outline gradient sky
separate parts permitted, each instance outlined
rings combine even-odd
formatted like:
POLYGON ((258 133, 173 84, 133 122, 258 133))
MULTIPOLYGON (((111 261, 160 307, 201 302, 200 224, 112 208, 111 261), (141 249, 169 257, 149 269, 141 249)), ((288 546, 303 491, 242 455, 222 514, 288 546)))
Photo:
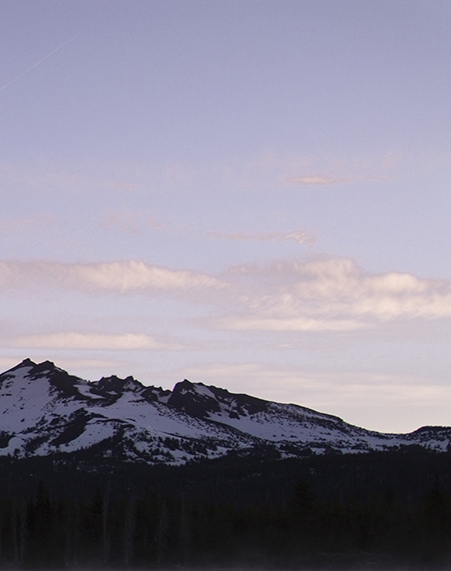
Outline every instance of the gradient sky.
POLYGON ((110 374, 132 375, 145 383, 170 387, 184 378, 283 402, 292 402, 337 415, 354 424, 383 431, 406 432, 427 424, 451 425, 451 190, 451 5, 448 0, 76 0, 3 0, 0 5, 0 366, 3 371, 27 357, 37 361, 48 360, 91 381, 110 374))

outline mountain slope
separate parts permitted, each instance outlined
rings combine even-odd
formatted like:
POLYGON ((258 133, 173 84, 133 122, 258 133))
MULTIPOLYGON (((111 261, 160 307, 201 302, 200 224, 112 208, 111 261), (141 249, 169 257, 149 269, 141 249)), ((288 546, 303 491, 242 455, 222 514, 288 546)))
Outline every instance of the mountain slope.
POLYGON ((233 451, 242 455, 254 450, 270 449, 284 457, 336 451, 344 453, 395 449, 404 445, 417 445, 432 450, 443 451, 448 449, 451 438, 451 428, 426 427, 405 435, 383 434, 353 426, 336 417, 293 404, 280 404, 186 380, 175 385, 172 391, 144 385, 130 376, 124 379, 113 376, 90 382, 71 375, 48 361, 39 364, 28 359, 0 375, 0 456, 32 457, 86 450, 94 451, 99 457, 119 457, 123 460, 178 465, 194 459, 222 457, 233 451))

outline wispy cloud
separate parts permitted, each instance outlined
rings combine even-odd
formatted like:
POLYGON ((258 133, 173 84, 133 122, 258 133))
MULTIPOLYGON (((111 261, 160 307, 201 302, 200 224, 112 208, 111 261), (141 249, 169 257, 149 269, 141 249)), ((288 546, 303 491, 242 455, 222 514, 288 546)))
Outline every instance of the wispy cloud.
POLYGON ((65 289, 91 292, 122 293, 185 292, 194 290, 219 289, 229 286, 217 278, 203 273, 187 270, 175 270, 145 263, 141 261, 128 260, 124 261, 84 264, 66 264, 55 262, 34 261, 30 262, 0 261, 0 287, 7 288, 26 288, 31 284, 35 287, 57 287, 65 289))
POLYGON ((219 326, 227 329, 243 331, 252 331, 259 330, 263 331, 310 332, 343 332, 355 330, 368 327, 368 323, 364 323, 354 319, 321 319, 314 317, 301 317, 285 318, 262 316, 254 316, 246 314, 240 314, 228 317, 218 320, 219 326))
POLYGON ((241 266, 229 269, 229 280, 235 283, 241 294, 238 298, 241 310, 219 320, 218 327, 243 330, 302 331, 349 331, 365 328, 400 319, 438 319, 451 317, 451 282, 443 280, 427 280, 405 273, 368 274, 361 269, 351 260, 344 258, 323 258, 302 263, 295 261, 279 261, 265 267, 251 266, 241 266))
POLYGON ((390 178, 382 176, 363 176, 341 177, 334 177, 318 174, 312 175, 297 177, 285 177, 287 182, 303 186, 324 186, 348 183, 367 181, 389 182, 390 178))
POLYGON ((109 210, 98 219, 97 224, 104 229, 117 231, 118 230, 127 233, 138 234, 150 228, 155 229, 162 229, 164 226, 162 222, 149 213, 145 212, 139 212, 128 209, 109 210))
POLYGON ((263 242, 270 241, 282 242, 287 241, 293 241, 301 245, 304 244, 311 246, 315 243, 315 237, 303 230, 296 230, 288 233, 273 232, 271 233, 257 233, 251 234, 242 232, 232 233, 226 233, 210 232, 206 235, 215 239, 222 239, 234 241, 259 241, 263 242))
POLYGON ((118 351, 141 350, 180 350, 184 348, 182 344, 175 342, 168 342, 159 340, 152 336, 144 334, 127 333, 122 334, 83 333, 75 332, 58 332, 60 333, 25 335, 11 338, 8 342, 8 346, 12 347, 32 349, 47 349, 52 350, 56 349, 79 350, 105 350, 118 351))
MULTIPOLYGON (((285 181, 303 186, 323 186, 368 180, 383 181, 392 178, 401 163, 408 159, 390 151, 376 156, 310 156, 265 152, 233 160, 214 163, 198 161, 194 162, 163 162, 151 165, 138 161, 89 161, 75 165, 54 163, 44 157, 28 163, 0 163, 0 193, 26 196, 30 193, 87 196, 102 193, 106 196, 141 196, 153 193, 181 192, 199 195, 221 193, 235 189, 262 192, 272 192, 285 181)), ((413 168, 425 163, 424 158, 414 157, 410 159, 413 168)))
POLYGON ((331 332, 338 333, 375 328, 391 322, 402 323, 414 320, 438 320, 451 318, 451 281, 426 279, 408 273, 392 272, 377 274, 366 272, 353 261, 346 258, 321 257, 302 262, 295 260, 279 260, 267 265, 247 265, 235 266, 215 275, 184 269, 171 269, 133 260, 85 264, 66 264, 40 261, 30 262, 0 261, 0 287, 5 291, 58 289, 98 295, 117 294, 133 294, 156 295, 168 298, 173 295, 188 307, 194 302, 206 312, 197 326, 208 329, 247 331, 300 332, 331 332))
POLYGON ((284 162, 285 172, 289 175, 284 177, 286 182, 302 186, 325 186, 370 181, 386 183, 392 180, 396 170, 405 158, 394 152, 388 152, 382 155, 354 157, 311 157, 309 161, 300 161, 284 162))
POLYGON ((315 174, 311 175, 298 177, 286 177, 287 182, 293 183, 304 186, 322 186, 338 184, 348 182, 355 180, 354 178, 349 178, 333 177, 320 174, 315 174))

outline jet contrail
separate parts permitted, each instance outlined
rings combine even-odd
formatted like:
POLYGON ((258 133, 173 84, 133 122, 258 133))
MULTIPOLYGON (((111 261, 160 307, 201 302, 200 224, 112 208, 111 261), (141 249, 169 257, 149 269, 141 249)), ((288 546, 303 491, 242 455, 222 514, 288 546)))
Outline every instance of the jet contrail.
POLYGON ((0 92, 16 82, 31 71, 42 63, 54 54, 73 41, 82 34, 86 30, 82 30, 82 31, 78 33, 60 45, 45 56, 37 62, 11 80, 7 83, 0 87, 0 92))

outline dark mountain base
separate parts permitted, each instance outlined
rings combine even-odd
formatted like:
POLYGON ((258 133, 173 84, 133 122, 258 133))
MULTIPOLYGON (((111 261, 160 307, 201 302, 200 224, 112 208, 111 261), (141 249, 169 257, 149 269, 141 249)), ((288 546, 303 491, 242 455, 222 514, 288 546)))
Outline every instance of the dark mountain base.
POLYGON ((197 463, 177 468, 129 464, 113 461, 107 466, 77 455, 70 455, 70 462, 63 458, 2 459, 0 463, 0 563, 1 567, 46 568, 110 568, 236 567, 296 569, 406 568, 443 568, 451 563, 451 455, 407 449, 403 452, 321 456, 292 460, 280 460, 259 454, 197 463))
POLYGON ((43 482, 52 498, 70 497, 91 499, 97 491, 105 493, 107 489, 117 498, 136 497, 151 489, 166 497, 175 499, 190 498, 203 502, 220 502, 243 506, 265 504, 282 504, 290 499, 298 482, 302 479, 307 481, 318 498, 346 502, 366 502, 390 492, 398 500, 404 502, 415 501, 427 494, 437 482, 444 490, 451 492, 451 454, 431 452, 417 447, 407 447, 401 452, 375 452, 347 455, 333 454, 281 460, 273 449, 255 450, 245 455, 232 454, 216 460, 203 460, 178 467, 123 461, 113 457, 107 462, 90 451, 22 459, 7 457, 0 458, 0 497, 31 498, 36 494, 39 482, 43 482))

